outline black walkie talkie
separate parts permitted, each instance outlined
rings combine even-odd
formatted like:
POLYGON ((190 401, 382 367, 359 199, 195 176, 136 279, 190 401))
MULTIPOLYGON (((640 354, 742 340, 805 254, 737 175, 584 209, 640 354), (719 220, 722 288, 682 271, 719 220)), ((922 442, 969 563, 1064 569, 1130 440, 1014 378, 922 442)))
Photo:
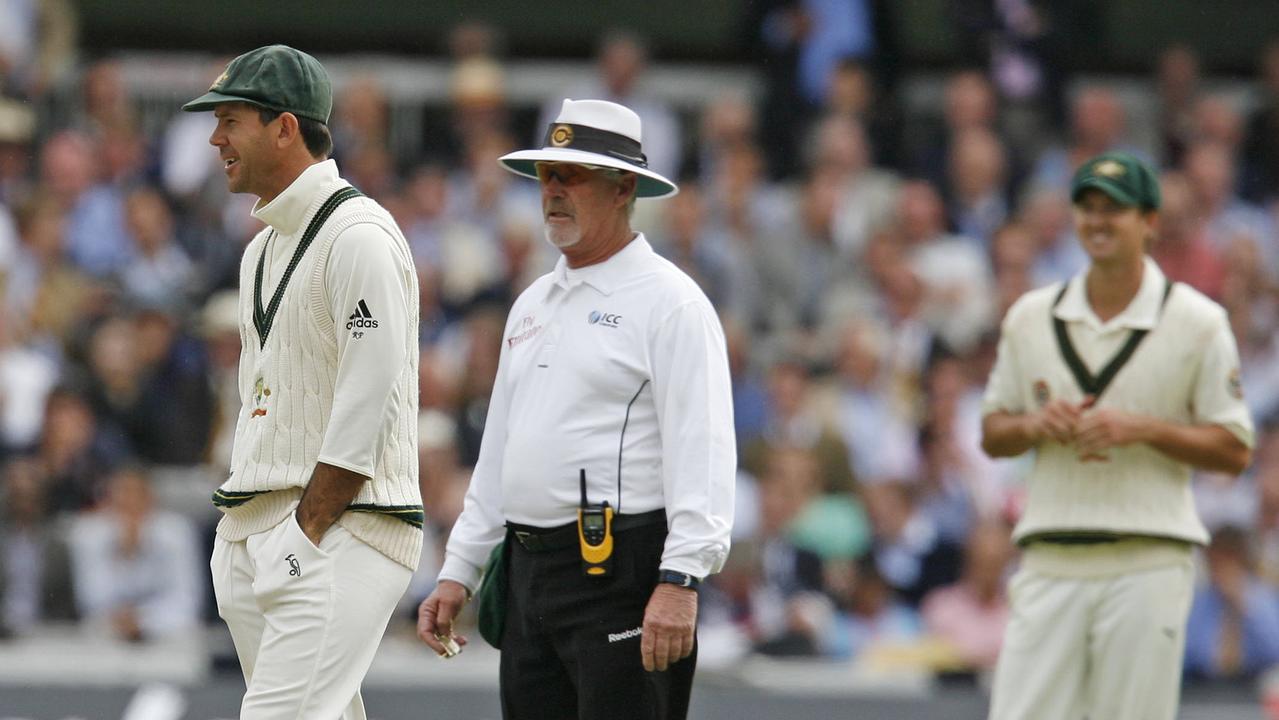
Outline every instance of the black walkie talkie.
POLYGON ((579 541, 584 573, 592 577, 605 577, 611 574, 611 560, 613 549, 612 524, 614 512, 607 501, 597 504, 588 503, 586 484, 586 473, 584 467, 580 472, 581 502, 578 515, 579 541))

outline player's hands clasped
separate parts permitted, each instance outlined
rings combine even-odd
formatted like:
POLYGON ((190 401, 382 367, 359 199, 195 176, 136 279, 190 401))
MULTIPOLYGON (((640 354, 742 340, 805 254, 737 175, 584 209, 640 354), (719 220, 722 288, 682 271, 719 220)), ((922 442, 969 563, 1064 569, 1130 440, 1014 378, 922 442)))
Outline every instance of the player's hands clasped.
POLYGON ((1085 413, 1081 417, 1076 427, 1075 436, 1075 444, 1081 456, 1096 455, 1110 448, 1122 446, 1138 442, 1140 438, 1141 423, 1133 415, 1109 408, 1099 408, 1085 413))
POLYGON ((1057 399, 1046 404, 1041 410, 1030 417, 1031 426, 1034 436, 1042 440, 1052 440, 1062 444, 1069 444, 1074 440, 1076 429, 1084 408, 1084 403, 1072 403, 1062 399, 1057 399))
POLYGON ((1036 413, 1030 416, 1031 430, 1037 438, 1075 446, 1082 460, 1105 460, 1104 451, 1140 441, 1141 422, 1136 416, 1111 408, 1094 408, 1095 398, 1089 395, 1082 402, 1074 403, 1058 399, 1049 403, 1036 413))
POLYGON ((464 586, 452 580, 442 580, 435 589, 420 605, 418 611, 417 633, 419 638, 441 657, 446 658, 453 657, 468 643, 465 636, 453 634, 453 621, 467 601, 467 592, 464 586))

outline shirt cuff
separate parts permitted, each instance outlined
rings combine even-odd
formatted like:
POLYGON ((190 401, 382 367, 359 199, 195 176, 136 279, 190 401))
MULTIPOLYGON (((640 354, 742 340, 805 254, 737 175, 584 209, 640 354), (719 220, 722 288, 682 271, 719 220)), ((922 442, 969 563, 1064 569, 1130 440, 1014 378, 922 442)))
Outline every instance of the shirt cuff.
POLYGON ((436 582, 446 580, 451 580, 462 584, 472 596, 477 592, 484 568, 474 565, 456 555, 447 554, 436 582))
POLYGON ((704 580, 710 575, 719 572, 722 568, 728 552, 708 550, 689 555, 685 554, 675 556, 664 556, 658 565, 661 570, 670 570, 685 573, 704 580))

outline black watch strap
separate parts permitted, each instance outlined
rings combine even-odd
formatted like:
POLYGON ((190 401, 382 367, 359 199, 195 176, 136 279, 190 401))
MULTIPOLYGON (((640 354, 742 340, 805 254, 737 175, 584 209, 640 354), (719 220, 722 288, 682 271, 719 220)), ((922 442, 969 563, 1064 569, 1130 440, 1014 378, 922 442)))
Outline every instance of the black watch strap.
POLYGON ((697 589, 702 579, 685 573, 671 570, 659 570, 658 582, 672 584, 686 588, 697 589))

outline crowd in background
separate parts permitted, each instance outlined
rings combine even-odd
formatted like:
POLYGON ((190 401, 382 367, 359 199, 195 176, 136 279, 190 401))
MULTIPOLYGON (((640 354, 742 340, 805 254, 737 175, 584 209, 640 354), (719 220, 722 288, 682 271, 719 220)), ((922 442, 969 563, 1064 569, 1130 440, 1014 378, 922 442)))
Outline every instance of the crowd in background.
MULTIPOLYGON (((954 672, 992 667, 1007 616, 1005 581, 1016 559, 1008 534, 1019 513, 1028 458, 993 462, 979 451, 980 399, 1005 309, 1026 290, 1070 277, 1088 261, 1073 236, 1067 186, 1075 165, 1106 149, 1130 149, 1158 165, 1163 189, 1160 235, 1151 252, 1166 272, 1225 305, 1243 357, 1240 382, 1260 428, 1254 465, 1240 480, 1200 474, 1194 480, 1200 511, 1213 533, 1187 633, 1187 673, 1203 677, 1245 677, 1279 662, 1279 57, 1279 40, 1264 51, 1245 97, 1214 93, 1194 51, 1177 45, 1160 54, 1145 82, 1147 127, 1135 127, 1122 96, 1109 84, 1066 80, 1037 53, 1033 22, 1002 18, 1003 51, 946 72, 937 114, 908 114, 867 33, 831 31, 858 26, 783 10, 759 18, 762 97, 726 89, 697 108, 673 107, 643 89, 647 56, 642 38, 616 32, 600 43, 595 81, 525 109, 507 103, 503 59, 486 29, 469 25, 452 34, 449 99, 428 111, 420 156, 405 157, 391 143, 388 93, 372 75, 339 85, 331 127, 343 176, 392 211, 412 245, 421 285, 421 486, 427 521, 422 566, 404 603, 404 623, 430 588, 477 455, 509 303, 557 257, 543 238, 537 187, 500 169, 499 154, 538 143, 561 97, 613 99, 640 112, 651 167, 680 180, 679 196, 638 206, 634 223, 660 252, 696 278, 721 313, 729 347, 740 465, 734 547, 726 568, 701 591, 702 662, 729 664, 750 653, 889 663, 954 672)), ((13 43, 0 37, 0 637, 29 635, 50 623, 73 621, 104 635, 140 642, 212 623, 206 561, 216 514, 206 500, 226 471, 239 401, 235 384, 239 345, 234 286, 242 249, 257 229, 251 197, 228 195, 206 115, 174 113, 160 132, 145 132, 116 62, 105 59, 65 69, 76 89, 70 104, 41 102, 53 85, 41 43, 13 43)))

